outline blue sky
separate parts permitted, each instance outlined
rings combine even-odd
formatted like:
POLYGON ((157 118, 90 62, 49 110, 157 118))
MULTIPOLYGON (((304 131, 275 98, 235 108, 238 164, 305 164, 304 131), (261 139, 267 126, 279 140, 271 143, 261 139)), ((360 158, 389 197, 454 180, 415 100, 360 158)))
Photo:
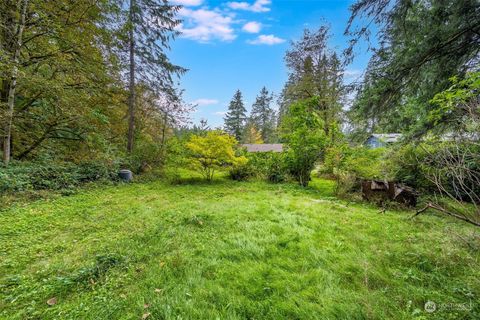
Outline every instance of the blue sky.
MULTIPOLYGON (((173 62, 189 69, 188 73, 181 78, 181 87, 185 89, 185 101, 199 104, 192 116, 193 123, 197 123, 202 118, 207 119, 211 127, 221 126, 229 102, 236 90, 240 89, 244 95, 244 100, 248 111, 263 86, 277 94, 281 91, 287 77, 287 70, 284 64, 283 58, 291 40, 299 39, 305 28, 315 29, 324 24, 330 25, 331 31, 330 47, 340 52, 349 44, 343 34, 349 15, 349 6, 354 1, 340 0, 246 0, 232 1, 210 0, 174 0, 185 7, 181 9, 180 16, 184 21, 179 28, 183 33, 172 45, 170 56, 173 62)), ((346 79, 358 78, 365 68, 369 57, 368 53, 361 50, 354 62, 347 67, 346 79)))

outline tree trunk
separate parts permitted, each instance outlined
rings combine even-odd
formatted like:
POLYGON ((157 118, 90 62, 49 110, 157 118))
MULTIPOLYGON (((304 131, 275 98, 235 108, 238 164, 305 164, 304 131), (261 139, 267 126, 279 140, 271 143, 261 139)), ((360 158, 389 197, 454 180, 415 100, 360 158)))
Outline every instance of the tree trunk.
POLYGON ((160 151, 162 165, 163 164, 165 163, 166 153, 166 145, 165 147, 166 139, 166 132, 168 120, 168 112, 165 112, 164 117, 164 121, 162 131, 161 146, 160 151))
POLYGON ((28 3, 28 0, 23 0, 20 19, 16 29, 16 40, 13 58, 13 67, 12 71, 10 84, 8 92, 7 109, 4 138, 3 145, 3 160, 5 167, 9 164, 11 156, 11 136, 13 121, 15 98, 17 80, 18 70, 18 65, 21 47, 22 47, 22 40, 23 32, 25 25, 26 15, 28 3))
POLYGON ((20 154, 18 156, 18 160, 22 160, 33 151, 38 147, 47 139, 48 135, 52 132, 53 126, 49 126, 46 131, 42 134, 42 136, 35 141, 29 148, 25 150, 20 154))
POLYGON ((135 50, 134 27, 134 12, 135 0, 130 0, 129 17, 130 22, 129 39, 129 70, 130 68, 129 77, 129 86, 128 109, 128 129, 127 152, 130 153, 133 151, 134 144, 135 130, 135 50))

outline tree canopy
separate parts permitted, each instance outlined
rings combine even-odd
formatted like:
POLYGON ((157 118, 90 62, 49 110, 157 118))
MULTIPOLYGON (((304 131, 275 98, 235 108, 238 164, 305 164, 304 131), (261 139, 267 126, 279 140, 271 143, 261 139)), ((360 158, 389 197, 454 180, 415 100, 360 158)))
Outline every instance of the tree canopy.
POLYGON ((116 158, 122 156, 128 138, 137 140, 144 147, 156 147, 163 144, 173 125, 185 119, 185 114, 191 107, 182 101, 182 91, 174 85, 174 78, 186 70, 171 63, 167 55, 169 43, 178 32, 173 29, 178 23, 176 16, 179 7, 169 5, 166 1, 140 0, 130 0, 131 8, 124 2, 115 0, 87 1, 71 1, 7 0, 0 3, 0 128, 2 152, 5 164, 10 160, 43 159, 54 157, 58 160, 77 161, 87 158, 116 158), (134 34, 135 49, 132 57, 127 49, 134 34), (134 118, 130 109, 133 104, 136 110, 134 118), (134 77, 129 77, 133 65, 134 77), (151 24, 152 19, 159 23, 151 24))
POLYGON ((422 135, 431 128, 427 115, 432 106, 429 102, 436 94, 449 87, 449 77, 456 76, 463 77, 468 70, 478 68, 480 48, 480 3, 474 0, 425 1, 397 0, 361 0, 352 5, 352 13, 346 33, 351 36, 351 46, 346 52, 348 58, 353 58, 356 44, 362 39, 370 39, 373 24, 379 26, 378 39, 378 46, 373 46, 373 56, 368 66, 363 83, 360 84, 357 98, 350 112, 350 117, 357 131, 380 132, 390 132, 409 131, 412 135, 417 137, 422 135))

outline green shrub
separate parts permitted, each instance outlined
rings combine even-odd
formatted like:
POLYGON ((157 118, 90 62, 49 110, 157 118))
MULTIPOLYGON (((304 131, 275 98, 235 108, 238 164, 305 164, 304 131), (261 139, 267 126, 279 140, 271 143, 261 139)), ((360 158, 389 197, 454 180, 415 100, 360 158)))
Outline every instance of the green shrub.
POLYGON ((411 144, 410 144, 399 147, 398 149, 392 151, 391 155, 392 165, 391 169, 395 180, 403 183, 422 191, 430 192, 435 190, 434 185, 429 180, 426 175, 425 168, 426 170, 425 163, 428 152, 435 152, 434 147, 425 145, 426 146, 418 146, 411 144), (428 151, 424 148, 430 149, 428 151))
POLYGON ((211 181, 213 179, 215 172, 227 168, 231 168, 240 167, 244 165, 248 162, 247 158, 235 152, 234 147, 238 143, 235 138, 221 131, 208 131, 205 136, 191 135, 188 141, 185 145, 188 151, 189 166, 204 176, 207 181, 211 181))
POLYGON ((386 178, 390 175, 387 160, 387 150, 383 148, 370 149, 365 147, 351 147, 345 144, 331 147, 327 149, 324 162, 320 172, 324 174, 333 174, 335 177, 335 172, 349 172, 362 179, 382 179, 386 178))
POLYGON ((85 161, 77 164, 73 163, 58 163, 54 162, 48 163, 31 162, 25 163, 12 163, 8 168, 0 167, 0 193, 7 193, 31 190, 54 190, 71 189, 85 183, 100 180, 112 180, 117 177, 118 167, 118 163, 98 160, 93 161, 85 161))
POLYGON ((287 171, 285 163, 285 155, 282 153, 268 152, 254 153, 240 152, 249 160, 246 164, 232 168, 229 173, 230 178, 234 180, 246 180, 251 178, 264 179, 270 182, 276 183, 285 181, 287 178, 287 171))
POLYGON ((163 164, 164 158, 164 153, 160 144, 149 141, 139 140, 136 145, 133 152, 127 156, 125 160, 122 164, 122 168, 123 167, 130 170, 136 174, 140 174, 146 172, 155 167, 159 167, 163 164))
POLYGON ((336 195, 340 196, 344 196, 356 190, 360 190, 360 182, 364 179, 388 179, 391 177, 389 161, 387 159, 388 151, 383 148, 371 149, 363 147, 352 147, 346 144, 342 144, 330 147, 326 151, 324 162, 319 172, 320 174, 333 176, 336 182, 335 191, 336 195))
POLYGON ((229 170, 229 178, 233 180, 240 181, 245 181, 249 179, 250 178, 255 176, 255 170, 251 164, 248 163, 243 165, 237 166, 234 167, 229 170))
POLYGON ((392 169, 395 179, 424 192, 429 193, 434 193, 439 191, 437 186, 435 185, 434 180, 444 188, 442 192, 451 194, 463 200, 470 201, 468 193, 472 192, 476 194, 480 194, 480 185, 478 181, 480 166, 479 156, 480 152, 480 147, 471 142, 463 143, 452 141, 428 141, 415 145, 406 145, 396 150, 391 154, 392 164, 392 169), (453 162, 457 166, 449 165, 445 162, 446 158, 453 162), (461 185, 457 179, 460 176, 464 178, 461 185), (472 174, 471 179, 467 179, 467 173, 472 174))
POLYGON ((265 171, 266 179, 270 182, 275 183, 279 183, 287 180, 287 169, 285 161, 285 155, 281 153, 271 153, 266 163, 265 167, 265 171))
POLYGON ((311 179, 311 173, 317 163, 323 155, 327 142, 327 137, 324 130, 324 124, 322 120, 315 111, 319 103, 318 97, 304 100, 291 104, 287 113, 283 119, 282 123, 283 137, 287 148, 286 153, 286 164, 290 173, 300 185, 306 187, 311 179))
POLYGON ((335 182, 334 192, 336 196, 340 197, 344 197, 355 191, 359 186, 359 182, 357 177, 354 173, 346 171, 339 171, 335 170, 334 172, 336 183, 335 182))

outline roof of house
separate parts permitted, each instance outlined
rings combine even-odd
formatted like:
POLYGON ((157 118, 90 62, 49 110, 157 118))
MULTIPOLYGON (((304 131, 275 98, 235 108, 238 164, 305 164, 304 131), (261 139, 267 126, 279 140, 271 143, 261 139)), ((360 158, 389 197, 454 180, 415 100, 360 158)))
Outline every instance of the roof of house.
POLYGON ((373 134, 369 137, 374 137, 386 143, 393 143, 398 141, 402 138, 402 134, 398 133, 390 133, 386 134, 373 134))
POLYGON ((246 148, 248 152, 282 152, 283 150, 283 144, 242 144, 241 146, 246 148))

